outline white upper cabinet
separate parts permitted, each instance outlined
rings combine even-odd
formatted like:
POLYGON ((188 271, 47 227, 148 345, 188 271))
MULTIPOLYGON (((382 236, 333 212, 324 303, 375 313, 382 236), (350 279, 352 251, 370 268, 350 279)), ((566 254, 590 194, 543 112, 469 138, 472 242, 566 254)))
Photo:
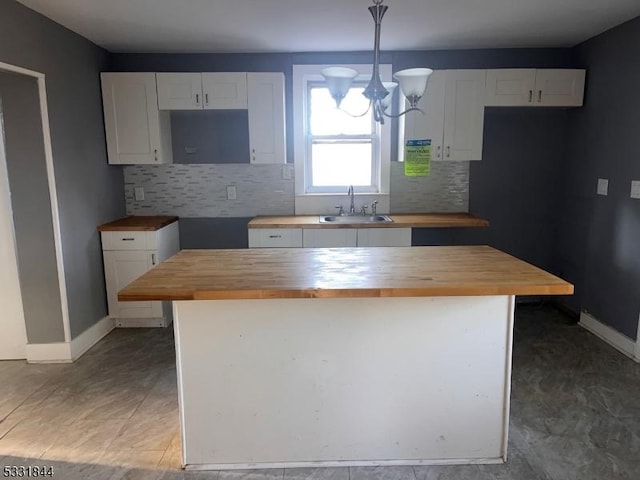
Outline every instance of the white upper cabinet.
POLYGON ((202 73, 157 73, 158 105, 160 110, 199 110, 203 109, 202 73))
POLYGON ((486 70, 448 70, 446 76, 443 156, 444 161, 478 160, 482 158, 484 112, 484 100, 486 76, 486 70))
POLYGON ((485 106, 510 106, 527 105, 532 104, 535 87, 535 83, 536 69, 499 69, 487 71, 485 106))
POLYGON ((285 163, 286 159, 285 152, 286 147, 285 132, 285 114, 284 77, 283 73, 247 73, 248 109, 249 132, 251 164, 285 163))
POLYGON ((488 70, 485 102, 485 106, 535 106, 576 107, 582 106, 583 102, 585 79, 585 70, 573 69, 499 69, 497 70, 488 70))
MULTIPOLYGON (((444 137, 444 115, 446 71, 434 71, 429 78, 426 91, 418 106, 426 113, 424 115, 419 112, 411 112, 405 115, 404 130, 405 128, 404 140, 418 140, 431 139, 432 155, 432 159, 437 160, 442 160, 443 145, 444 137)), ((402 153, 404 150, 404 141, 400 148, 402 153)), ((408 102, 402 109, 408 108, 408 102)))
POLYGON ((247 109, 247 74, 243 72, 235 72, 231 73, 202 73, 202 88, 204 96, 204 109, 247 109))
POLYGON ((155 73, 102 73, 101 77, 108 158, 110 164, 156 164, 172 162, 170 120, 167 112, 160 112, 158 108, 155 73))
POLYGON ((247 74, 243 72, 228 73, 224 72, 217 73, 157 73, 158 103, 160 110, 243 109, 247 109, 247 74))
POLYGON ((586 70, 564 69, 544 69, 536 71, 536 85, 534 97, 535 106, 564 106, 568 107, 573 106, 577 107, 583 105, 583 101, 586 70))
MULTIPOLYGON (((432 161, 457 161, 480 160, 482 156, 482 149, 484 114, 484 103, 486 70, 449 70, 434 72, 429 79, 426 91, 418 106, 426 113, 413 112, 404 116, 404 140, 421 140, 430 139, 432 148, 432 161)), ((403 153, 404 145, 403 141, 401 151, 403 153)))

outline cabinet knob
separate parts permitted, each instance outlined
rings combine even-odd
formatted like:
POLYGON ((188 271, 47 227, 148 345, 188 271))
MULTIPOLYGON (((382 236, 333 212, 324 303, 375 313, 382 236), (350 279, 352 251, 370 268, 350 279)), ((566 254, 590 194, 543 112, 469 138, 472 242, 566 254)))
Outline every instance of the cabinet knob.
POLYGON ((450 151, 451 149, 449 145, 446 148, 446 157, 449 158, 450 156, 450 151))
POLYGON ((436 158, 441 158, 441 149, 442 149, 441 145, 438 145, 436 148, 436 158))

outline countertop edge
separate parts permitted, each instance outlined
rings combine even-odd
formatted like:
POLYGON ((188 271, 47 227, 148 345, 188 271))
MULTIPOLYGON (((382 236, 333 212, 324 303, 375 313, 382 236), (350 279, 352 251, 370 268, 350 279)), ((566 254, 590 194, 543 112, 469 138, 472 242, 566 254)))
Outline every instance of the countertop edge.
POLYGON ((179 216, 128 216, 117 220, 103 224, 97 227, 98 232, 132 231, 157 231, 179 220, 179 216), (140 219, 141 224, 127 224, 127 222, 131 222, 133 219, 140 219))
POLYGON ((506 286, 495 285, 477 286, 459 286, 453 287, 447 286, 428 288, 401 288, 323 289, 312 288, 304 289, 250 290, 202 290, 184 293, 179 295, 145 294, 137 294, 133 292, 118 295, 118 301, 143 301, 218 300, 248 300, 273 299, 372 298, 417 297, 497 296, 524 295, 570 295, 574 293, 573 285, 557 284, 559 285, 517 286, 512 285, 506 286))
POLYGON ((394 222, 390 223, 367 224, 357 223, 345 223, 335 224, 319 222, 319 215, 283 216, 257 216, 248 223, 248 229, 289 228, 325 229, 360 228, 485 228, 490 226, 490 221, 467 214, 456 213, 454 214, 388 214, 394 222), (416 220, 416 217, 424 217, 424 220, 416 220), (289 221, 282 221, 285 217, 289 221))

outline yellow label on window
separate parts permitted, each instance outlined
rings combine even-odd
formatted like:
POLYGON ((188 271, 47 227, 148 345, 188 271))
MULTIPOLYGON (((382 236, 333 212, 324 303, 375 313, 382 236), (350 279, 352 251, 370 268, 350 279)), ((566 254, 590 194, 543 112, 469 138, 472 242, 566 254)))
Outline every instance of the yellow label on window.
POLYGON ((414 177, 419 176, 428 176, 430 172, 431 150, 431 139, 426 139, 424 140, 407 140, 405 147, 405 176, 410 176, 414 177))

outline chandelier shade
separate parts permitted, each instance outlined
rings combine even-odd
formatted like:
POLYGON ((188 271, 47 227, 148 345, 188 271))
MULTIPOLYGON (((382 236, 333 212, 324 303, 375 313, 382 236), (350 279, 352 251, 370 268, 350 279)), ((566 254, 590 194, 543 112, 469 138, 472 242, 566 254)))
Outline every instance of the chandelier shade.
MULTIPOLYGON (((388 8, 381 0, 373 0, 374 5, 368 8, 373 18, 375 26, 372 76, 363 94, 369 101, 369 110, 373 109, 374 121, 384 125, 384 117, 396 118, 412 111, 418 111, 425 113, 416 106, 426 90, 427 82, 433 70, 426 68, 413 68, 396 72, 394 78, 399 82, 382 82, 379 71, 381 21, 388 8), (397 115, 387 113, 398 83, 402 94, 408 99, 410 107, 397 115)), ((341 101, 347 94, 354 80, 358 76, 358 72, 354 69, 342 67, 330 67, 322 70, 322 74, 333 99, 335 100, 337 108, 340 108, 341 101)))

